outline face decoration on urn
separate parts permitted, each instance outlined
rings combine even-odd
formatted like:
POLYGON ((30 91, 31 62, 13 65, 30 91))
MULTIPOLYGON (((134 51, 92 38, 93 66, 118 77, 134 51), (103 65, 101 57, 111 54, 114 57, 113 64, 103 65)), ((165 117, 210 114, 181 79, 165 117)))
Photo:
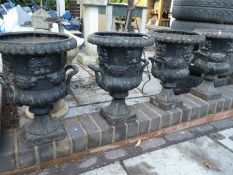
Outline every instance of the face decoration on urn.
POLYGON ((130 121, 135 119, 136 115, 132 109, 125 104, 125 99, 128 95, 128 91, 133 89, 137 87, 141 83, 142 75, 144 69, 150 62, 141 59, 144 46, 149 46, 154 44, 154 38, 147 35, 136 33, 105 32, 101 33, 95 33, 89 36, 88 41, 93 44, 96 44, 99 57, 99 66, 91 65, 88 67, 95 71, 97 84, 103 89, 108 92, 113 98, 110 105, 105 107, 101 108, 100 112, 103 117, 112 125, 117 125, 121 123, 130 121))
POLYGON ((24 105, 29 106, 29 111, 35 114, 34 120, 26 126, 26 138, 29 145, 36 145, 55 140, 63 139, 66 133, 62 124, 57 119, 50 117, 49 113, 52 108, 52 104, 67 95, 69 88, 69 84, 72 76, 78 72, 77 68, 71 65, 66 65, 66 52, 71 49, 75 48, 77 44, 75 39, 66 35, 51 33, 21 32, 23 33, 6 33, 0 35, 0 51, 2 54, 3 64, 7 62, 7 69, 9 69, 13 76, 12 81, 8 81, 7 75, 1 75, 1 83, 4 87, 7 94, 7 97, 11 103, 18 105, 24 105), (66 78, 65 74, 68 69, 74 69, 68 73, 66 78))
POLYGON ((193 57, 193 52, 194 44, 204 42, 205 37, 196 33, 180 31, 168 30, 155 30, 150 33, 155 37, 155 56, 150 59, 152 63, 152 73, 154 77, 160 79, 163 87, 161 91, 158 95, 151 97, 150 102, 164 110, 168 110, 173 109, 182 105, 183 103, 174 93, 174 87, 176 86, 176 82, 181 79, 189 75, 189 65, 193 57))
POLYGON ((217 91, 214 85, 214 80, 219 76, 221 77, 228 76, 231 72, 229 61, 232 55, 233 37, 233 32, 224 31, 209 29, 200 29, 194 31, 206 36, 206 42, 205 42, 199 46, 199 50, 195 54, 195 59, 194 68, 202 74, 203 80, 201 84, 195 88, 191 89, 191 93, 205 100, 211 100, 216 99, 221 97, 221 93, 217 91))

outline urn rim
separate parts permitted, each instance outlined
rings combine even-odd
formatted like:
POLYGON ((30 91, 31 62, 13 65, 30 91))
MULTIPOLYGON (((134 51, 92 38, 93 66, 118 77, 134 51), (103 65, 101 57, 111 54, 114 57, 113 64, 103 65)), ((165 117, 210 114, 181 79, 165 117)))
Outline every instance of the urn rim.
POLYGON ((154 44, 154 38, 151 36, 146 34, 138 33, 120 32, 95 32, 88 37, 88 42, 99 46, 114 47, 140 47, 142 48, 146 46, 150 46, 154 44))
POLYGON ((152 29, 150 33, 154 36, 156 41, 158 41, 168 43, 192 44, 196 44, 204 42, 206 38, 205 39, 205 35, 200 34, 196 32, 192 32, 179 30, 165 29, 152 29))
POLYGON ((226 30, 209 29, 208 29, 197 29, 193 31, 195 32, 206 36, 206 38, 225 39, 233 39, 233 32, 226 30))
POLYGON ((64 34, 48 32, 8 32, 10 33, 6 33, 0 34, 0 53, 4 54, 21 55, 42 55, 55 53, 59 53, 67 51, 77 47, 77 43, 75 39, 68 35, 64 34), (36 37, 39 40, 35 40, 36 37))

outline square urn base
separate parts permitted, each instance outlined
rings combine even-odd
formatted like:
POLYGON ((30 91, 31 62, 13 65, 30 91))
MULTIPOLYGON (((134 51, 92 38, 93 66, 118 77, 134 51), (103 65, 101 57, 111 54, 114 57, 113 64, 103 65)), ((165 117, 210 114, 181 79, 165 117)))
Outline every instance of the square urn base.
POLYGON ((175 108, 183 106, 183 101, 181 100, 179 100, 173 103, 169 103, 162 101, 157 98, 157 96, 152 96, 150 99, 150 101, 151 103, 165 111, 175 109, 175 108))
POLYGON ((107 121, 110 125, 118 125, 124 123, 130 122, 131 121, 136 120, 136 115, 131 107, 131 112, 129 114, 125 115, 113 115, 109 113, 106 109, 106 107, 104 107, 100 109, 100 113, 102 117, 103 116, 107 121))

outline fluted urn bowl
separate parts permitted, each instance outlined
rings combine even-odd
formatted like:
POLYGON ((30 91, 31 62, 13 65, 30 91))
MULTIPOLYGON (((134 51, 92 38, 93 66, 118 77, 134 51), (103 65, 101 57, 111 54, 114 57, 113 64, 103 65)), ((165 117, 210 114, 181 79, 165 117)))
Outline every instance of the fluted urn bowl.
POLYGON ((141 83, 142 75, 144 68, 148 65, 148 61, 141 59, 143 50, 145 46, 153 45, 154 41, 153 37, 144 34, 134 33, 107 32, 106 32, 100 32, 92 34, 88 37, 88 41, 93 44, 96 44, 99 57, 99 66, 89 65, 90 68, 95 71, 97 84, 103 89, 108 92, 113 98, 110 105, 105 107, 101 108, 100 113, 111 125, 115 125, 135 119, 136 115, 130 107, 125 104, 125 99, 128 95, 128 91, 134 89, 141 83))
POLYGON ((1 75, 1 82, 5 87, 8 99, 13 103, 17 105, 24 105, 29 106, 29 111, 34 113, 35 118, 26 128, 26 137, 29 144, 35 145, 64 138, 65 132, 61 123, 57 120, 50 117, 49 113, 52 108, 52 104, 67 95, 69 87, 69 83, 72 76, 77 73, 77 69, 70 65, 66 65, 66 53, 67 51, 76 47, 76 40, 66 35, 54 33, 49 33, 24 32, 20 33, 6 33, 0 35, 0 53, 2 53, 3 64, 13 75, 12 81, 8 81, 7 75, 1 75), (66 70, 73 69, 73 71, 69 72, 67 77, 65 77, 66 70))
POLYGON ((197 87, 192 89, 191 93, 205 100, 211 100, 216 99, 221 97, 221 93, 217 91, 214 85, 214 80, 220 76, 225 77, 231 74, 230 60, 232 59, 233 41, 233 33, 229 31, 209 29, 199 29, 194 31, 206 36, 206 41, 200 45, 199 50, 195 53, 195 57, 194 68, 202 74, 203 80, 201 84, 197 87))
POLYGON ((155 105, 163 109, 164 110, 168 110, 173 109, 180 106, 184 103, 176 97, 173 90, 176 85, 177 81, 189 75, 189 65, 193 57, 193 52, 194 44, 204 42, 205 37, 196 33, 191 32, 179 31, 164 29, 157 29, 159 30, 154 30, 150 33, 155 37, 155 53, 154 57, 150 58, 152 65, 152 73, 154 77, 160 79, 163 87, 161 91, 158 95, 151 97, 150 101, 155 105))

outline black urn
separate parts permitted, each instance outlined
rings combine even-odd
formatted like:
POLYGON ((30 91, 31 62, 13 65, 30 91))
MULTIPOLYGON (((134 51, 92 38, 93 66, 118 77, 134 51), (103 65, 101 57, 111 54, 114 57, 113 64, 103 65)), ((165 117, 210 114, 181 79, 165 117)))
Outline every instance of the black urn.
POLYGON ((189 65, 193 57, 193 52, 194 44, 204 42, 205 37, 196 33, 191 32, 168 30, 163 30, 158 29, 151 32, 151 33, 155 38, 155 53, 154 57, 150 58, 152 65, 152 73, 154 77, 160 79, 163 87, 159 94, 151 97, 150 102, 164 110, 169 110, 183 105, 183 102, 174 94, 174 90, 177 81, 189 75, 189 65))
POLYGON ((141 83, 143 70, 149 63, 148 61, 141 59, 144 46, 154 45, 154 38, 147 35, 136 33, 105 32, 102 33, 94 33, 88 37, 88 41, 93 44, 96 44, 99 57, 99 66, 91 65, 88 67, 95 71, 96 79, 98 85, 103 89, 109 93, 113 98, 110 105, 105 107, 101 108, 100 113, 111 125, 115 125, 135 119, 136 115, 130 107, 126 105, 125 99, 128 95, 128 91, 133 89, 137 87, 141 83))
POLYGON ((3 64, 12 74, 11 81, 8 81, 8 74, 1 75, 1 83, 4 87, 8 98, 11 103, 18 105, 24 105, 29 106, 29 111, 35 114, 34 120, 26 126, 26 139, 30 145, 36 145, 55 140, 63 139, 66 133, 62 124, 57 119, 50 117, 49 113, 52 109, 52 104, 67 95, 69 88, 69 84, 72 76, 78 72, 77 68, 71 65, 66 65, 66 52, 71 49, 76 47, 76 40, 66 35, 51 33, 21 32, 23 33, 6 33, 0 35, 0 53, 2 53, 3 64), (65 76, 67 69, 74 69, 67 74, 67 77, 65 76))
POLYGON ((231 58, 232 54, 233 46, 233 34, 232 32, 210 29, 200 29, 195 31, 201 34, 206 36, 206 41, 199 46, 199 50, 194 53, 195 57, 194 68, 202 74, 203 80, 201 84, 195 88, 191 89, 191 93, 205 100, 211 100, 216 99, 221 97, 221 93, 217 91, 214 85, 214 80, 220 77, 225 77, 231 74, 231 68, 229 62, 231 58))

